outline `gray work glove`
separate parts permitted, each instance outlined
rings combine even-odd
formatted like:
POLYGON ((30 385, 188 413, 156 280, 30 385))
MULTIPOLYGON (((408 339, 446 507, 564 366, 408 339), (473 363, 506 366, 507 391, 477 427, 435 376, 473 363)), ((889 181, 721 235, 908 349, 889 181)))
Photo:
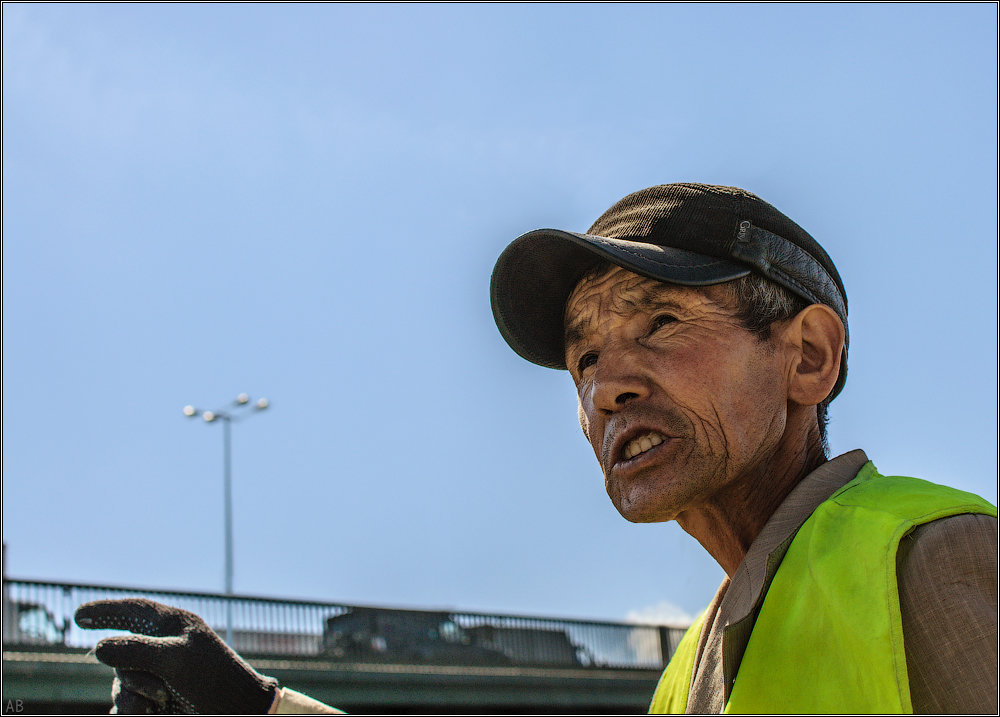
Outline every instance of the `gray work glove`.
POLYGON ((97 660, 117 670, 113 689, 114 710, 118 712, 157 712, 239 714, 265 714, 272 705, 278 685, 277 680, 258 674, 194 613, 141 598, 102 600, 83 604, 75 612, 75 621, 81 628, 129 630, 138 634, 107 638, 97 644, 95 653, 97 660))

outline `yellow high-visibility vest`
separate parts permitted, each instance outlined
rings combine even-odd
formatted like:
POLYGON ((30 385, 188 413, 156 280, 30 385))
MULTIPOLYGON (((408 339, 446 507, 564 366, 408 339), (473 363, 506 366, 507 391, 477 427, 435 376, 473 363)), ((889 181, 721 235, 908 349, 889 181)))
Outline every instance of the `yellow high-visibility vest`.
MULTIPOLYGON (((818 507, 796 534, 772 581, 755 624, 724 711, 730 713, 912 713, 896 576, 896 555, 900 539, 919 525, 964 512, 997 516, 997 508, 974 494, 909 477, 881 476, 869 461, 856 477, 818 507)), ((660 679, 650 707, 650 713, 683 713, 686 707, 698 641, 704 622, 704 615, 690 627, 660 679)))

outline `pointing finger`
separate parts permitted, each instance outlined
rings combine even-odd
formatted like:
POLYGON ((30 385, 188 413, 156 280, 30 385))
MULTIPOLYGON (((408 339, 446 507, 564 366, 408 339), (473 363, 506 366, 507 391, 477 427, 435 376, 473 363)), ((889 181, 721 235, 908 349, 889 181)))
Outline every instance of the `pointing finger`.
POLYGON ((120 629, 151 636, 179 635, 193 619, 199 619, 192 613, 143 598, 128 598, 116 600, 100 600, 83 604, 76 610, 75 621, 82 629, 120 629))

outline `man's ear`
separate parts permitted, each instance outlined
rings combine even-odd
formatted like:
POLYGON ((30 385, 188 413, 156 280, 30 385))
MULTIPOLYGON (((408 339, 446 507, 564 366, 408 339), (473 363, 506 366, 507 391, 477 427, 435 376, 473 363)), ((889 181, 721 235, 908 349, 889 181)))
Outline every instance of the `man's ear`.
POLYGON ((789 378, 789 399, 801 405, 818 405, 829 395, 837 381, 841 367, 841 357, 845 340, 845 331, 841 320, 829 306, 813 303, 791 319, 786 329, 786 337, 795 350, 789 378))

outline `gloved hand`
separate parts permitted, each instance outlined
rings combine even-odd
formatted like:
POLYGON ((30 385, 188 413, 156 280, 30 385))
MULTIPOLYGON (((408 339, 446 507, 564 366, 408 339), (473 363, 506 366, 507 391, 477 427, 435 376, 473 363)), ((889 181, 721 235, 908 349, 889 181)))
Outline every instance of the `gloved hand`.
POLYGON ((95 653, 97 660, 117 670, 113 695, 116 711, 239 714, 265 714, 271 706, 278 686, 277 680, 259 674, 228 646, 195 613, 140 598, 102 600, 83 604, 75 612, 75 622, 83 629, 123 629, 139 634, 103 639, 96 645, 95 653))

